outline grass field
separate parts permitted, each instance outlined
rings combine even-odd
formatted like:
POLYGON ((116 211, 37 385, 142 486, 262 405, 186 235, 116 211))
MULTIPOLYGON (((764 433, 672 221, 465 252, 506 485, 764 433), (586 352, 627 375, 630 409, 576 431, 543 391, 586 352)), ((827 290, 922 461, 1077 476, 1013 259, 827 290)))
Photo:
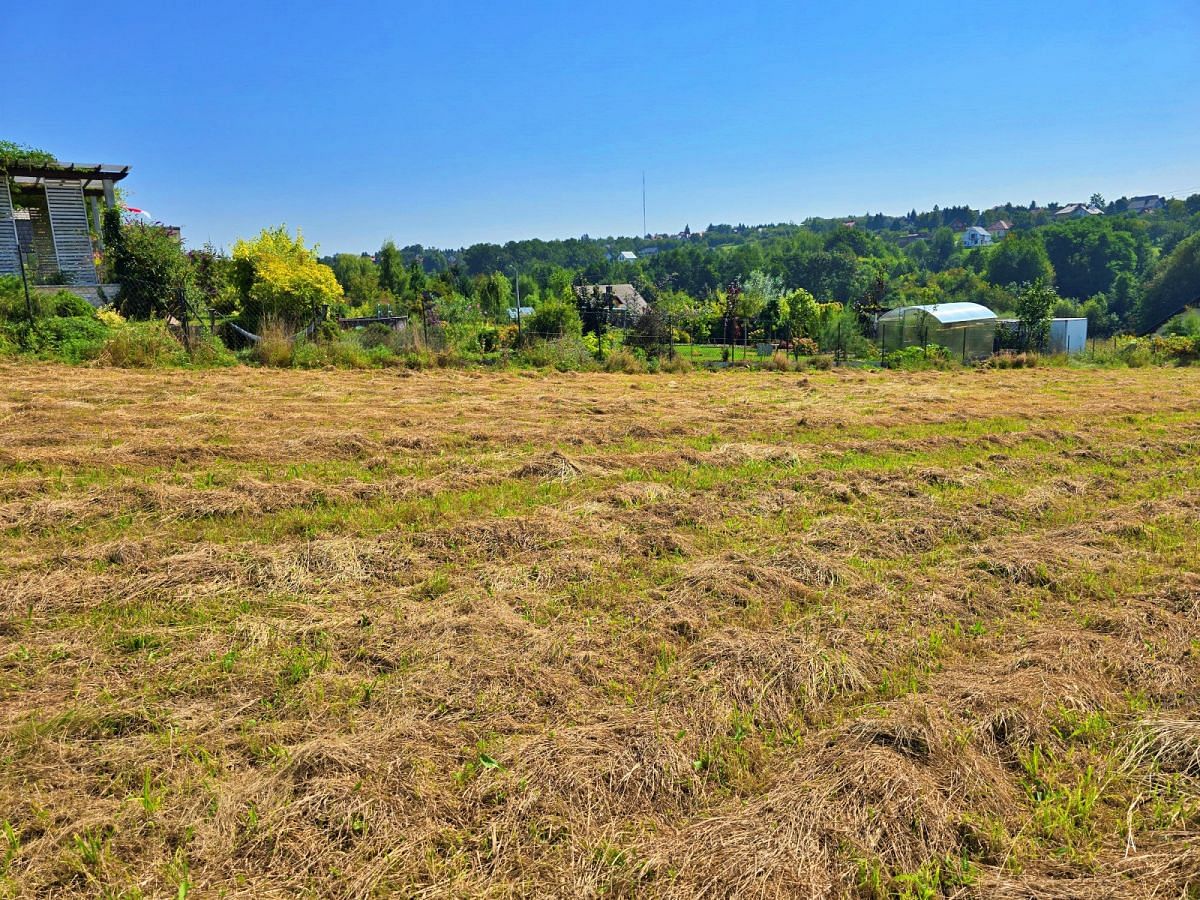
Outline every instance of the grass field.
POLYGON ((1194 897, 1200 895, 1200 369, 739 373, 643 376, 448 372, 128 371, 0 365, 0 896, 529 896, 1194 897))

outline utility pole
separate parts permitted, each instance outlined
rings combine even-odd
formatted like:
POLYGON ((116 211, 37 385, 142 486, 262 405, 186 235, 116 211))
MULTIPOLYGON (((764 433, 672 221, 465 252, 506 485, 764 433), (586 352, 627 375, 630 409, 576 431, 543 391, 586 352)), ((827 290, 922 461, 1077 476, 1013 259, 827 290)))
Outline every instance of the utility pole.
POLYGON ((520 298, 519 268, 513 263, 511 267, 514 273, 516 300, 516 306, 518 333, 518 346, 522 343, 521 305, 520 298))
POLYGON ((648 234, 647 226, 646 205, 646 190, 645 173, 643 169, 642 178, 642 196, 643 218, 643 226, 642 233, 644 237, 648 234))
POLYGON ((24 292, 27 314, 31 330, 35 327, 35 320, 31 301, 24 257, 19 234, 17 232, 15 218, 13 224, 14 235, 16 238, 16 247, 24 292))

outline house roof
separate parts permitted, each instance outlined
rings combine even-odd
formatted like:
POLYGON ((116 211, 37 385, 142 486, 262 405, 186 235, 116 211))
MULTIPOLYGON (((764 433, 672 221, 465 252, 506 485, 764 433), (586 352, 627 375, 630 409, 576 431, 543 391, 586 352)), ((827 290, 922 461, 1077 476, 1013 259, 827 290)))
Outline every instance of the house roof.
POLYGON ((621 251, 618 255, 622 261, 634 261, 638 258, 634 252, 630 251, 621 251))
POLYGON ((1128 201, 1126 208, 1132 210, 1142 210, 1159 207, 1165 204, 1163 198, 1157 195, 1131 197, 1128 201))
POLYGON ((601 284, 576 286, 575 291, 578 297, 590 296, 594 288, 603 296, 611 292, 614 297, 614 309, 623 310, 639 315, 644 312, 647 307, 647 303, 633 285, 628 283, 620 284, 601 284))
POLYGON ((972 226, 964 230, 964 234, 975 234, 983 236, 990 236, 988 230, 979 226, 972 226))
POLYGON ((1065 206, 1055 213, 1056 217, 1075 214, 1077 211, 1081 211, 1088 215, 1103 215, 1102 211, 1092 206, 1081 203, 1073 203, 1065 206))
POLYGON ((1013 225, 1005 220, 1002 219, 986 227, 989 232, 1000 230, 1011 230, 1013 225))
POLYGON ((883 314, 880 319, 890 321, 901 320, 919 313, 923 313, 932 317, 942 324, 963 323, 975 321, 989 321, 998 319, 995 313, 982 305, 971 302, 953 302, 941 304, 921 305, 895 308, 883 314))

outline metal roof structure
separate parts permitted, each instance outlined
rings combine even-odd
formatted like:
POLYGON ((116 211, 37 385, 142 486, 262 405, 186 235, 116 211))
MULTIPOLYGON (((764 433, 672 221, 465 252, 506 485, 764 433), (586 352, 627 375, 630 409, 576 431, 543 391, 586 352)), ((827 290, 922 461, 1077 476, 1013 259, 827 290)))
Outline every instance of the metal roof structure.
POLYGON ((24 271, 23 257, 26 252, 33 253, 39 276, 66 276, 67 283, 85 286, 99 283, 92 232, 97 235, 97 244, 101 246, 101 197, 105 206, 116 206, 114 184, 129 175, 130 166, 43 161, 24 159, 0 164, 0 273, 20 273, 24 271), (26 228, 18 227, 17 205, 24 213, 20 220, 26 228))
POLYGON ((881 321, 895 321, 919 311, 927 314, 943 325, 948 324, 978 321, 997 320, 996 314, 986 307, 972 302, 952 302, 950 303, 912 306, 895 308, 881 316, 881 321))
POLYGON ((46 180, 59 181, 78 181, 85 192, 102 193, 105 182, 111 184, 122 180, 129 174, 130 166, 86 163, 53 162, 43 163, 28 161, 16 161, 6 167, 7 174, 14 183, 22 187, 41 186, 46 180))

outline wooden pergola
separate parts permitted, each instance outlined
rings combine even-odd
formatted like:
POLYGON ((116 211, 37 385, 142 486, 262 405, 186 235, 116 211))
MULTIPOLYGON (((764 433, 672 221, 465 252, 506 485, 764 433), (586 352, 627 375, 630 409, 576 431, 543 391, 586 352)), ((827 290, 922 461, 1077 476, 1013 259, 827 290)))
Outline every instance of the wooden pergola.
POLYGON ((19 274, 22 254, 31 252, 37 259, 39 275, 47 276, 61 273, 78 285, 94 285, 98 283, 90 229, 101 235, 101 204, 115 206, 114 185, 128 175, 130 166, 52 162, 16 161, 0 170, 0 274, 19 274), (14 207, 14 191, 20 203, 20 210, 14 207))

